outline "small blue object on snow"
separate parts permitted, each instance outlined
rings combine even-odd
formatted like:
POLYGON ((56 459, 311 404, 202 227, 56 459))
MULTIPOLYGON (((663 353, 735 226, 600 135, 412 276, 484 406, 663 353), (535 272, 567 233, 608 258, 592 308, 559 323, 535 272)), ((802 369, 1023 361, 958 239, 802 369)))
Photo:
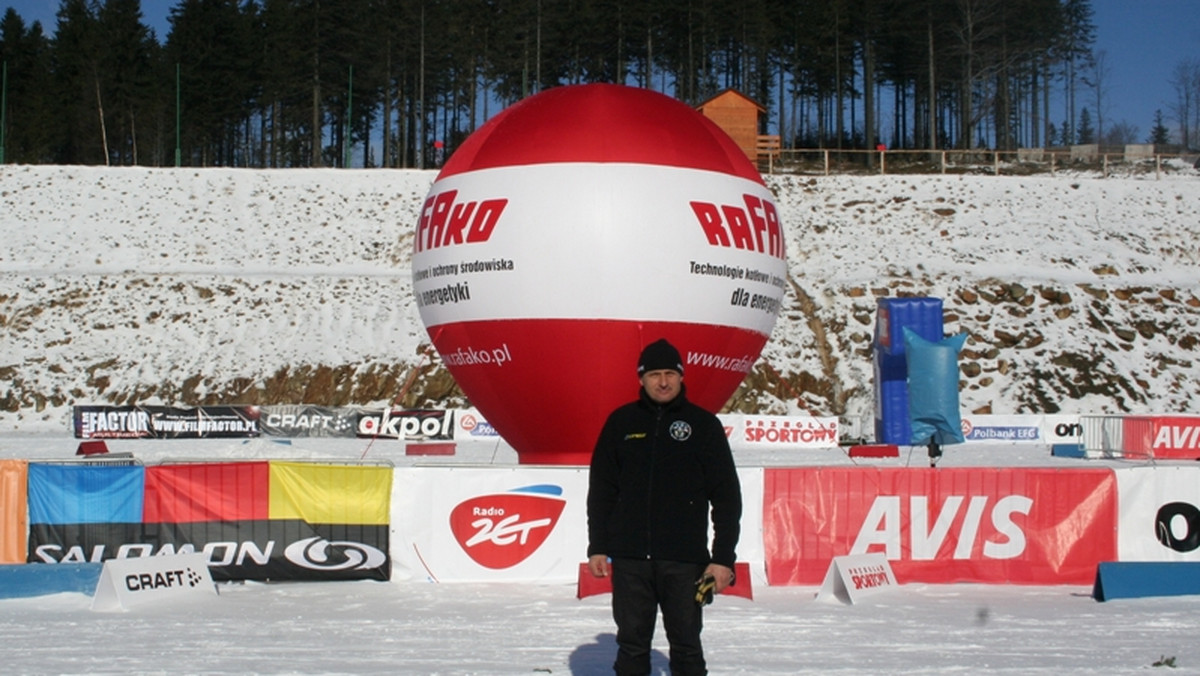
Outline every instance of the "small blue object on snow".
POLYGON ((910 443, 915 445, 933 443, 941 446, 964 443, 959 408, 958 375, 957 357, 966 340, 966 333, 933 342, 925 339, 906 327, 903 332, 907 365, 909 412, 911 430, 910 443))

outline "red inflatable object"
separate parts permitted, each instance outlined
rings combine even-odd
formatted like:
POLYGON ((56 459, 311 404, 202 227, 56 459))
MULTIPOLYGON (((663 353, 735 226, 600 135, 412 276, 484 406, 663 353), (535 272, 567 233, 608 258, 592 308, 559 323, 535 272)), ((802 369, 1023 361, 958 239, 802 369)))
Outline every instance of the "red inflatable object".
POLYGON ((447 162, 427 196, 416 231, 412 284, 423 322, 442 359, 471 402, 518 453, 522 464, 587 464, 599 429, 612 408, 637 396, 636 360, 643 345, 664 336, 678 347, 685 360, 684 380, 690 399, 715 412, 727 401, 757 358, 775 323, 786 280, 785 244, 776 206, 756 169, 723 130, 683 103, 652 91, 616 85, 593 84, 554 88, 510 106, 470 136, 447 162))

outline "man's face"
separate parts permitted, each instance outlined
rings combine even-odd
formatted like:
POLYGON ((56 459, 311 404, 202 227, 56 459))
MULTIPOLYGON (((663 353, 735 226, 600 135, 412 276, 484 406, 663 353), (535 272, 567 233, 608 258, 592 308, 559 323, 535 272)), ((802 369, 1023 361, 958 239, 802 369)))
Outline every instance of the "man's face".
POLYGON ((653 401, 660 404, 668 403, 677 397, 681 390, 682 380, 682 375, 674 370, 665 369, 645 372, 641 377, 641 382, 643 387, 653 401))

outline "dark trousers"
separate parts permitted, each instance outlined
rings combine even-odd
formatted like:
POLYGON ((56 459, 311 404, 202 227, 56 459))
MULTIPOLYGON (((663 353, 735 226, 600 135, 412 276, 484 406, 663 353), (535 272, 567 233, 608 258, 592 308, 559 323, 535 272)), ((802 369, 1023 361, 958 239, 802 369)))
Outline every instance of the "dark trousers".
POLYGON ((662 611, 664 628, 670 647, 670 668, 673 676, 705 675, 707 671, 701 643, 702 609, 695 601, 696 583, 706 566, 693 563, 631 559, 615 559, 612 565, 612 609, 617 628, 618 654, 613 668, 618 676, 650 674, 651 666, 650 653, 658 609, 662 611))

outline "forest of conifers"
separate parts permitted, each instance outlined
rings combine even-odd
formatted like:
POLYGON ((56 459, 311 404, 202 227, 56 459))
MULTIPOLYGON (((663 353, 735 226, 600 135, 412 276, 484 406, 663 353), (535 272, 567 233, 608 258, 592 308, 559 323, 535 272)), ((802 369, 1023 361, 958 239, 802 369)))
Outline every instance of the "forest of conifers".
POLYGON ((787 147, 866 148, 880 141, 896 148, 1022 147, 1086 142, 1104 122, 1088 116, 1103 92, 1102 83, 1088 79, 1094 36, 1090 0, 180 0, 172 5, 165 37, 144 24, 140 0, 61 0, 54 27, 27 22, 10 8, 0 20, 0 53, 4 66, 2 161, 25 163, 278 167, 341 166, 432 167, 435 140, 449 153, 473 129, 508 104, 552 86, 590 82, 618 82, 658 90, 695 106, 727 88, 736 89, 765 107, 762 132, 780 133, 787 147))

